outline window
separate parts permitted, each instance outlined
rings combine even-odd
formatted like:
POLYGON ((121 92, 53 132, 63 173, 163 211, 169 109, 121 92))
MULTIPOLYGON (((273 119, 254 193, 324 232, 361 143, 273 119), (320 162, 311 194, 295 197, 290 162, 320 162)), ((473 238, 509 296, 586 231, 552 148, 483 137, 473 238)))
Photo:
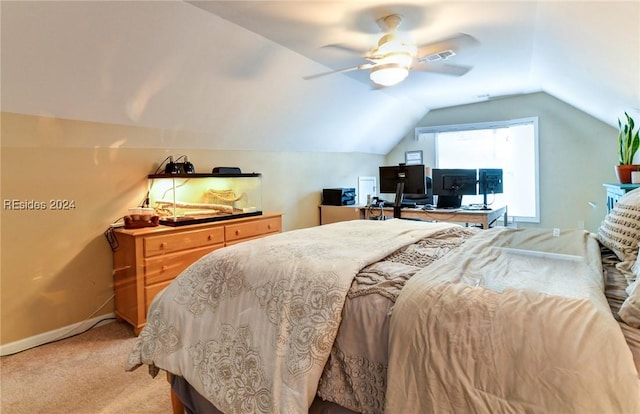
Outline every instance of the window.
MULTIPOLYGON (((538 118, 527 118, 505 121, 483 123, 416 128, 416 140, 422 141, 426 134, 434 137, 436 168, 503 168, 503 194, 488 195, 487 202, 508 206, 509 215, 518 221, 539 222, 538 155, 538 118)), ((483 202, 481 194, 477 196, 465 196, 463 202, 467 204, 483 202)))

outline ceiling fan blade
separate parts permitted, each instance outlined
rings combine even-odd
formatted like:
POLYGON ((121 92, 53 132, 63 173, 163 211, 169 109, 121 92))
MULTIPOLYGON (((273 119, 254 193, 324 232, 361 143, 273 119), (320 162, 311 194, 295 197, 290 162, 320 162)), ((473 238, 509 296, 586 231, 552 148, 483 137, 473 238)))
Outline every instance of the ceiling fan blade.
POLYGON ((382 62, 380 61, 384 58, 383 56, 371 55, 366 55, 362 57, 372 63, 376 64, 382 62))
POLYGON ((366 50, 362 50, 355 47, 344 44, 338 43, 334 43, 336 44, 330 44, 322 46, 322 48, 330 48, 339 50, 343 51, 360 56, 368 52, 366 50))
POLYGON ((445 51, 451 50, 456 52, 462 49, 466 49, 473 48, 479 45, 480 43, 476 38, 470 35, 462 33, 457 34, 438 41, 419 46, 418 47, 417 57, 419 59, 445 51))
POLYGON ((343 73, 358 70, 363 70, 371 68, 376 65, 369 63, 365 63, 367 64, 363 64, 351 67, 344 68, 325 72, 307 76, 304 76, 303 79, 308 80, 317 78, 333 74, 339 73, 343 73))
POLYGON ((423 61, 421 61, 414 65, 411 69, 413 71, 427 72, 443 74, 453 76, 460 76, 464 75, 468 72, 473 68, 472 66, 456 65, 445 63, 433 64, 429 64, 423 61))

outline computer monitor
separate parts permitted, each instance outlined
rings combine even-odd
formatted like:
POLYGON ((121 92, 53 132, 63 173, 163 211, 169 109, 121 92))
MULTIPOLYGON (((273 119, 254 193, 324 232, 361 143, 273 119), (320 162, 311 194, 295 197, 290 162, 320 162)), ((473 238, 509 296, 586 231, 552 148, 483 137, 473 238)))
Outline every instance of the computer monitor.
POLYGON ((398 174, 398 166, 379 166, 380 186, 380 193, 395 193, 397 184, 399 179, 398 174))
POLYGON ((432 176, 433 194, 438 196, 437 208, 460 208, 463 195, 477 195, 477 188, 476 184, 477 180, 477 170, 473 169, 433 169, 432 176))
POLYGON ((379 166, 380 182, 380 194, 386 193, 391 194, 396 192, 397 184, 401 182, 404 184, 403 196, 405 201, 421 204, 432 204, 431 179, 426 174, 425 166, 421 164, 415 165, 409 165, 401 164, 397 166, 379 166))
POLYGON ((503 192, 503 169, 478 169, 478 181, 479 193, 483 195, 483 207, 488 209, 487 198, 487 194, 499 194, 503 192))

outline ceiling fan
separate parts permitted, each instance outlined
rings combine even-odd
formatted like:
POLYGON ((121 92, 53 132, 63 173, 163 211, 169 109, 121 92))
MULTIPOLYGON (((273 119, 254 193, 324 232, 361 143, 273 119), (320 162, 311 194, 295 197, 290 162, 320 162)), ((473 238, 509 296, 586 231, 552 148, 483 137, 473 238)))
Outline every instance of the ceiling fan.
POLYGON ((369 76, 372 82, 378 87, 385 87, 392 86, 402 81, 408 76, 410 71, 419 71, 439 73, 456 76, 461 76, 467 73, 472 67, 445 63, 456 54, 456 52, 465 47, 475 46, 479 43, 474 37, 461 33, 439 41, 419 46, 397 31, 403 19, 397 14, 392 14, 377 20, 379 26, 385 33, 379 38, 377 46, 370 50, 362 57, 369 62, 354 66, 322 73, 305 77, 305 79, 311 79, 335 73, 343 73, 358 70, 369 70, 369 76))

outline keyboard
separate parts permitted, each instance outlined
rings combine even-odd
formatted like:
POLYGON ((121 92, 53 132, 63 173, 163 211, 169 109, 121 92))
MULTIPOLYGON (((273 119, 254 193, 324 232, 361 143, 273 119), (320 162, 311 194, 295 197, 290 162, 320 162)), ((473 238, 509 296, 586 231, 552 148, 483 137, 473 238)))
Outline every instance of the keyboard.
MULTIPOLYGON (((402 203, 401 204, 401 208, 416 208, 417 204, 415 203, 410 203, 404 202, 402 203)), ((391 208, 395 206, 395 203, 393 202, 385 201, 383 205, 383 207, 389 207, 391 208)))
POLYGON ((467 205, 469 206, 465 206, 461 209, 468 210, 483 210, 488 209, 483 205, 467 205))

